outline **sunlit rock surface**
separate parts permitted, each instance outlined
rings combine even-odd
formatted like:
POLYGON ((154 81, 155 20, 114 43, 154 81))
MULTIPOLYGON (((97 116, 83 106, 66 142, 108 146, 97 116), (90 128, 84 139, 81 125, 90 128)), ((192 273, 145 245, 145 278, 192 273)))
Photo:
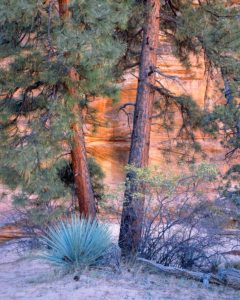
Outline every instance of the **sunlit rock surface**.
MULTIPOLYGON (((91 129, 91 125, 87 124, 85 129, 88 154, 95 157, 102 167, 106 175, 105 181, 108 185, 115 184, 124 178, 123 169, 127 162, 130 144, 133 105, 125 106, 125 111, 120 109, 125 104, 134 103, 136 98, 137 78, 137 70, 125 74, 124 80, 120 83, 121 89, 121 94, 120 101, 114 105, 110 99, 95 99, 92 104, 97 110, 97 121, 100 125, 94 133, 91 129)), ((192 67, 189 69, 183 66, 179 60, 173 55, 171 46, 161 37, 158 52, 159 56, 158 61, 159 70, 166 75, 174 76, 174 79, 169 79, 159 76, 161 83, 175 95, 181 95, 185 94, 191 96, 198 104, 202 108, 211 108, 217 103, 224 103, 224 96, 222 92, 223 87, 223 83, 217 70, 212 74, 209 73, 205 64, 203 54, 198 57, 191 57, 192 67)), ((161 150, 165 149, 170 135, 170 139, 174 138, 182 120, 176 108, 174 131, 169 133, 159 127, 159 119, 153 119, 151 138, 150 163, 155 165, 164 166, 165 159, 161 150)), ((196 140, 200 142, 210 161, 221 164, 224 157, 224 151, 218 141, 197 131, 196 134, 196 140)), ((176 170, 176 161, 181 153, 181 150, 172 149, 171 160, 171 167, 176 170)))

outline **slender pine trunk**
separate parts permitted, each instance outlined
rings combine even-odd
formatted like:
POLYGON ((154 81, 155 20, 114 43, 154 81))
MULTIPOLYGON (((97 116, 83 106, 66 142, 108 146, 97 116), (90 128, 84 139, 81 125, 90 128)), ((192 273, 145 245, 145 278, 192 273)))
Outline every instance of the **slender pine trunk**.
MULTIPOLYGON (((96 215, 96 208, 94 195, 92 187, 90 175, 88 167, 85 143, 83 131, 81 115, 81 111, 79 105, 75 104, 72 109, 74 119, 71 125, 70 125, 73 132, 73 140, 71 152, 71 156, 73 168, 74 179, 74 183, 79 206, 79 211, 81 215, 95 217, 96 215)), ((69 0, 58 0, 59 8, 59 14, 62 19, 66 19, 70 17, 70 13, 68 8, 69 4, 69 0)), ((79 81, 80 79, 78 73, 73 67, 69 72, 69 76, 72 81, 79 81)), ((66 86, 70 95, 76 96, 77 92, 75 88, 66 86)))
MULTIPOLYGON (((151 120, 155 92, 150 86, 155 84, 155 74, 154 70, 157 63, 157 51, 159 35, 160 11, 160 0, 146 0, 147 13, 146 24, 144 32, 140 62, 139 77, 133 124, 133 130, 131 140, 131 145, 129 159, 128 163, 136 167, 144 167, 148 165, 150 140, 151 120)), ((119 241, 119 245, 122 250, 122 255, 130 257, 136 254, 141 237, 142 225, 145 199, 144 196, 136 196, 136 193, 139 192, 139 186, 135 182, 135 173, 131 171, 127 173, 126 180, 126 185, 121 222, 119 241)))
POLYGON ((78 121, 73 123, 71 127, 74 133, 73 138, 73 146, 71 152, 71 156, 73 169, 75 190, 78 201, 79 209, 81 215, 95 217, 96 215, 96 211, 94 195, 91 182, 87 161, 86 150, 83 131, 81 122, 80 117, 81 115, 76 112, 80 111, 77 104, 74 109, 77 114, 78 121))

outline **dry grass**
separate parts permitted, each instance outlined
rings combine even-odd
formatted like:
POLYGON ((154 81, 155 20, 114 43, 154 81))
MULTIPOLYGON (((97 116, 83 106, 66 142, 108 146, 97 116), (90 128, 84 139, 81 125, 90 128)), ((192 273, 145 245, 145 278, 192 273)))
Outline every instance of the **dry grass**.
POLYGON ((12 244, 10 243, 0 247, 0 300, 7 300, 15 299, 20 300, 37 299, 60 300, 111 299, 111 300, 120 299, 134 299, 138 300, 159 299, 163 300, 166 299, 188 300, 217 299, 236 300, 240 299, 240 293, 232 289, 223 287, 213 286, 207 289, 200 283, 184 279, 178 279, 174 277, 161 274, 153 274, 139 266, 132 267, 128 266, 123 267, 122 274, 117 274, 105 269, 98 269, 82 270, 74 274, 64 274, 57 269, 40 260, 32 260, 29 256, 19 258, 12 244), (79 275, 79 281, 74 280, 75 275, 79 275))

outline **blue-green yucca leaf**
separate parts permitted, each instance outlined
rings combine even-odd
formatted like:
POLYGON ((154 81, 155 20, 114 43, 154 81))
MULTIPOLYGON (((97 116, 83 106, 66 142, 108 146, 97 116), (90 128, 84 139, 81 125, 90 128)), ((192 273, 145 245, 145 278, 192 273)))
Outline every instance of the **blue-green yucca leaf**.
POLYGON ((80 218, 74 215, 68 220, 64 221, 60 221, 57 225, 49 227, 48 231, 41 239, 46 246, 46 250, 39 257, 61 266, 76 266, 76 267, 94 264, 104 253, 111 244, 111 239, 109 230, 106 225, 100 223, 96 220, 80 218))

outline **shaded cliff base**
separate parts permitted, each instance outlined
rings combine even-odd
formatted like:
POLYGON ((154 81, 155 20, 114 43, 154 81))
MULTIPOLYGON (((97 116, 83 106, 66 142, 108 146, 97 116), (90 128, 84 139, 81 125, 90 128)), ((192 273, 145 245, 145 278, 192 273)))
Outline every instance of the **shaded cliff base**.
POLYGON ((200 283, 182 278, 178 279, 173 276, 166 276, 163 274, 155 274, 148 271, 142 266, 137 266, 133 268, 129 266, 124 266, 120 275, 108 269, 97 269, 83 270, 77 273, 79 277, 78 281, 74 280, 75 274, 63 274, 56 268, 40 260, 33 260, 30 252, 19 253, 16 248, 16 240, 0 245, 0 300, 13 299, 23 300, 46 299, 50 300, 101 299, 109 299, 113 300, 118 299, 135 299, 137 300, 158 299, 162 300, 167 299, 190 299, 194 300, 207 299, 216 299, 237 300, 240 296, 240 292, 226 287, 220 287, 212 285, 207 289, 200 283))

